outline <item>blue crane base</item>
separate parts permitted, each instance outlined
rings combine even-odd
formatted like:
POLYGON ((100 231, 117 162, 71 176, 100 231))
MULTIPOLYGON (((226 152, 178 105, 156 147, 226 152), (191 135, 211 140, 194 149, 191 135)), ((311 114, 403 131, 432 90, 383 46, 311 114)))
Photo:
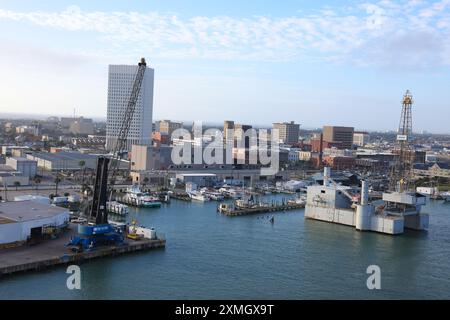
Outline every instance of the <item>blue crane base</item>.
POLYGON ((96 248, 100 246, 113 245, 121 245, 124 240, 123 234, 117 231, 109 224, 104 224, 100 225, 78 225, 78 235, 71 238, 70 242, 66 244, 66 246, 79 249, 86 250, 91 250, 96 248))

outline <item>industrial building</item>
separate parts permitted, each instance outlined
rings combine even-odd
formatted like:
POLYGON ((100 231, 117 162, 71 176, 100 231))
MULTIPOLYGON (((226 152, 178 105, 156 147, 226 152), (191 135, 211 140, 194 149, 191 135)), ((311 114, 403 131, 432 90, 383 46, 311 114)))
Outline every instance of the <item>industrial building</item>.
POLYGON ((31 153, 30 148, 27 146, 3 145, 5 146, 2 146, 2 155, 7 156, 18 157, 22 157, 27 154, 30 153, 31 153))
POLYGON ((4 171, 1 166, 0 169, 0 185, 3 186, 7 186, 9 187, 14 186, 17 184, 21 185, 21 186, 25 185, 29 185, 29 177, 23 175, 19 172, 13 171, 4 171))
MULTIPOLYGON (((61 152, 50 153, 42 152, 34 153, 30 155, 27 155, 27 158, 33 160, 37 161, 37 167, 49 171, 74 170, 80 170, 80 161, 84 161, 84 168, 89 169, 96 169, 97 163, 98 155, 83 153, 79 152, 75 152, 59 151, 61 152)), ((121 160, 119 164, 119 169, 128 169, 129 165, 129 161, 121 160)))
POLYGON ((68 224, 70 211, 67 209, 50 205, 48 205, 33 201, 15 201, 13 202, 6 202, 0 203, 0 247, 19 245, 26 243, 28 241, 41 240, 47 228, 63 228, 68 224))
POLYGON ((88 169, 96 169, 97 156, 89 154, 85 154, 77 152, 72 152, 60 151, 62 152, 50 153, 40 152, 32 154, 27 156, 28 159, 37 161, 37 165, 38 167, 48 171, 73 170, 80 170, 80 161, 84 161, 85 165, 83 166, 88 169))
POLYGON ((5 186, 18 186, 29 185, 31 177, 32 179, 36 174, 36 162, 34 161, 23 158, 6 158, 6 164, 0 164, 0 185, 5 186))
POLYGON ((450 178, 450 166, 448 163, 436 162, 438 163, 416 164, 415 164, 413 168, 414 172, 415 175, 420 176, 440 177, 445 178, 450 178))
MULTIPOLYGON (((136 73, 138 69, 138 65, 109 65, 108 82, 107 117, 106 140, 106 150, 112 150, 120 130, 130 94, 132 88, 134 83, 136 73)), ((151 145, 152 137, 152 121, 153 101, 154 79, 154 70, 147 67, 139 94, 127 139, 127 150, 131 150, 132 144, 141 145, 151 145)))
POLYGON ((37 173, 37 161, 21 157, 10 157, 6 159, 6 165, 10 166, 11 167, 16 171, 20 172, 21 174, 30 178, 33 178, 37 173))
POLYGON ((198 186, 199 187, 209 187, 214 185, 218 180, 217 176, 216 174, 208 173, 182 173, 176 175, 177 180, 181 182, 186 184, 188 183, 192 183, 198 186))

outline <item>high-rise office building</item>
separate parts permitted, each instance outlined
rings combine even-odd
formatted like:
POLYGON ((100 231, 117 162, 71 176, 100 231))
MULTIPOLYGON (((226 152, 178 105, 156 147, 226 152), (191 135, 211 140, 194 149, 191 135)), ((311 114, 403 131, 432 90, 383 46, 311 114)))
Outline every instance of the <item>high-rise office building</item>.
POLYGON ((273 129, 278 129, 279 131, 279 137, 282 142, 287 144, 291 144, 298 143, 299 135, 299 129, 300 125, 299 124, 295 124, 294 121, 290 121, 292 122, 274 123, 273 124, 273 129))
MULTIPOLYGON (((109 65, 108 84, 107 118, 106 137, 106 146, 107 150, 112 150, 116 141, 124 116, 130 96, 136 73, 138 69, 138 65, 109 65)), ((131 150, 131 145, 145 145, 150 146, 152 139, 152 119, 153 101, 154 79, 154 69, 147 67, 142 84, 131 125, 128 135, 127 150, 131 150)))
POLYGON ((339 149, 351 149, 353 145, 353 141, 354 129, 353 127, 331 126, 323 126, 323 141, 330 143, 339 143, 339 149))

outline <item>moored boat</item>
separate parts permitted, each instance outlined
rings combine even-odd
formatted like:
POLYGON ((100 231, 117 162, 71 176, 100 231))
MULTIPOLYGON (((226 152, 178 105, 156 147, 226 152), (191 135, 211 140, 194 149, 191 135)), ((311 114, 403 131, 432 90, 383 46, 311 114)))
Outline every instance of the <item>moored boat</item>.
POLYGON ((444 201, 445 202, 450 202, 450 191, 445 191, 447 192, 442 192, 440 195, 444 201))
POLYGON ((106 205, 108 212, 116 214, 122 216, 129 214, 129 209, 127 205, 120 203, 116 201, 108 201, 106 204, 106 205))
POLYGON ((200 193, 202 192, 196 191, 192 191, 188 193, 190 198, 193 200, 204 202, 210 201, 210 199, 207 195, 200 193))

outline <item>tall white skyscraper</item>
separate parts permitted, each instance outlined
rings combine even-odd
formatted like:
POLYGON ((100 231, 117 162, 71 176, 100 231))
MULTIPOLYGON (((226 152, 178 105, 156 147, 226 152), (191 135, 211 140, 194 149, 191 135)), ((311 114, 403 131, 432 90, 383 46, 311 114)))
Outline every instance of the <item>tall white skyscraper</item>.
MULTIPOLYGON (((138 66, 136 65, 109 65, 108 84, 107 118, 106 137, 106 146, 107 150, 112 150, 118 135, 131 92, 138 66)), ((127 150, 131 151, 131 145, 145 145, 150 146, 152 139, 152 120, 153 102, 154 80, 154 69, 147 67, 145 73, 128 136, 127 150)))

